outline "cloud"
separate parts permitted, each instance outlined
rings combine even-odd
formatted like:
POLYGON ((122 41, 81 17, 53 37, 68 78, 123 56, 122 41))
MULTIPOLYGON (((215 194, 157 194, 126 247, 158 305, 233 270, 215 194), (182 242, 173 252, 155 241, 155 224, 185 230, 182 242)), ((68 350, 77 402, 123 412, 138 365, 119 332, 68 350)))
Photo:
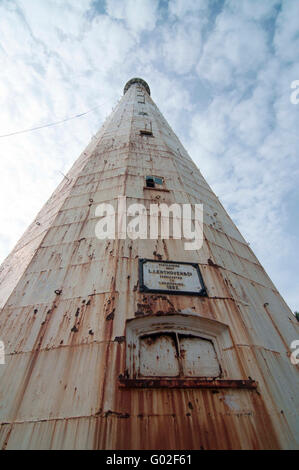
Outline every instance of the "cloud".
POLYGON ((91 6, 93 0, 82 0, 75 2, 68 0, 48 0, 46 5, 42 2, 38 0, 16 0, 14 4, 16 5, 18 13, 22 16, 30 29, 33 38, 37 41, 42 41, 47 50, 55 49, 65 40, 71 37, 75 39, 79 37, 84 26, 87 22, 87 18, 83 17, 91 6))
POLYGON ((192 0, 169 0, 168 6, 170 14, 175 16, 180 19, 184 18, 186 14, 192 14, 200 12, 203 14, 207 12, 209 7, 209 3, 204 0, 197 0, 196 2, 192 0))
POLYGON ((285 0, 281 5, 281 10, 277 18, 274 37, 273 41, 276 54, 282 62, 297 62, 299 46, 298 24, 299 8, 299 3, 289 0, 285 0))
POLYGON ((201 30, 201 25, 197 20, 189 19, 184 24, 177 22, 170 28, 164 29, 163 46, 162 48, 165 61, 170 70, 180 75, 188 74, 197 62, 198 58, 200 54, 202 45, 201 30), (192 44, 192 48, 190 48, 190 44, 192 44))
POLYGON ((120 20, 124 20, 129 28, 136 33, 139 33, 143 31, 149 31, 153 30, 157 22, 158 6, 158 0, 137 0, 139 1, 131 0, 126 1, 120 0, 106 0, 107 12, 111 17, 120 20))
POLYGON ((298 178, 298 136, 295 129, 298 118, 298 108, 290 103, 290 84, 299 74, 298 67, 294 60, 294 40, 296 27, 290 16, 296 13, 294 7, 277 9, 278 2, 261 2, 261 6, 254 10, 245 2, 228 2, 226 7, 216 18, 215 25, 204 44, 203 52, 196 69, 199 76, 210 85, 211 100, 206 108, 193 115, 189 143, 190 153, 195 157, 205 176, 221 199, 246 239, 251 241, 252 246, 275 282, 282 285, 285 292, 292 291, 290 298, 294 302, 295 288, 289 288, 289 274, 293 269, 290 262, 286 267, 285 259, 289 259, 296 246, 295 238, 288 235, 290 220, 288 213, 288 196, 295 186, 298 178), (265 28, 262 21, 272 19, 272 28, 265 28), (284 279, 281 273, 281 264, 284 264, 284 279))
MULTIPOLYGON (((239 79, 247 82, 249 77, 255 74, 256 70, 266 61, 269 55, 266 32, 255 22, 249 19, 238 16, 228 11, 225 11, 217 17, 214 28, 204 46, 203 53, 201 58, 197 66, 197 71, 199 76, 204 78, 213 84, 217 84, 218 88, 225 88, 232 85, 233 80, 239 79)), ((243 87, 244 83, 237 84, 238 87, 243 87)))
POLYGON ((227 0, 226 4, 228 11, 235 15, 241 15, 256 21, 266 20, 269 19, 274 18, 280 5, 280 0, 268 0, 264 1, 256 0, 245 0, 241 1, 237 0, 227 0))

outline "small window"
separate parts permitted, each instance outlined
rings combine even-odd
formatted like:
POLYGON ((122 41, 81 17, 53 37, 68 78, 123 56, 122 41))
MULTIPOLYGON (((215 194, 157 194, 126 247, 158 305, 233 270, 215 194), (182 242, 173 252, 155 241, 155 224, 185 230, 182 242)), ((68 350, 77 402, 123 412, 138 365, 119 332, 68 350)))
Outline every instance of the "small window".
POLYGON ((154 178, 150 176, 147 176, 146 179, 146 186, 151 188, 155 188, 155 185, 154 178))
POLYGON ((163 183, 163 178, 159 177, 154 177, 155 184, 162 185, 163 183))
POLYGON ((240 368, 237 356, 234 352, 234 348, 228 326, 218 321, 198 315, 176 313, 167 315, 147 315, 137 318, 133 318, 126 321, 126 353, 124 373, 119 375, 120 387, 155 388, 238 388, 257 389, 257 382, 251 379, 244 378, 244 373, 240 368))
POLYGON ((224 353, 222 347, 227 347, 230 342, 227 327, 217 322, 197 316, 177 315, 167 316, 149 316, 131 320, 127 322, 127 354, 126 358, 128 377, 132 379, 171 378, 192 380, 198 378, 214 379, 224 377, 226 372, 220 360, 224 353))
POLYGON ((153 136, 152 130, 142 129, 144 130, 140 130, 140 135, 144 136, 142 135, 149 136, 153 136))
POLYGON ((146 187, 155 188, 157 184, 158 185, 163 185, 164 181, 162 177, 151 176, 147 176, 146 179, 146 187))
POLYGON ((140 112, 137 114, 144 116, 148 116, 148 113, 146 112, 140 112))
POLYGON ((140 338, 140 375, 144 377, 203 377, 216 378, 221 375, 221 370, 214 346, 212 341, 201 337, 176 333, 165 333, 146 335, 140 338))
POLYGON ((140 135, 152 136, 153 138, 152 127, 152 123, 153 122, 149 121, 145 123, 145 128, 140 130, 140 135))

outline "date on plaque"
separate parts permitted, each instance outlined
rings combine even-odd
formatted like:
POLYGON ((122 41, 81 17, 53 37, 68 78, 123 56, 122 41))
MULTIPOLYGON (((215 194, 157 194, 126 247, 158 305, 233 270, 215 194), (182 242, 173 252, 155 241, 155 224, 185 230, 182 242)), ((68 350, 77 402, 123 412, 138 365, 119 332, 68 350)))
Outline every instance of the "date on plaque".
POLYGON ((139 276, 140 292, 150 292, 174 294, 195 295, 203 296, 207 295, 202 276, 198 264, 187 262, 163 261, 144 259, 139 259, 139 276))

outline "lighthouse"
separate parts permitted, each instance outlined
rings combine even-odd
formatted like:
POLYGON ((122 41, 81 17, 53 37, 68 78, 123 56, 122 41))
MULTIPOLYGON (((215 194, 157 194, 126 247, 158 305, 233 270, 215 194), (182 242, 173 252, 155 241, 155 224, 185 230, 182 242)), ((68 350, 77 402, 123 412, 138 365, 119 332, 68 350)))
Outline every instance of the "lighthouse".
POLYGON ((0 444, 2 449, 298 449, 299 368, 291 359, 293 341, 299 339, 298 323, 271 280, 152 99, 149 85, 142 78, 133 78, 125 85, 122 99, 54 192, 0 268, 0 336, 5 352, 4 363, 0 365, 0 444))

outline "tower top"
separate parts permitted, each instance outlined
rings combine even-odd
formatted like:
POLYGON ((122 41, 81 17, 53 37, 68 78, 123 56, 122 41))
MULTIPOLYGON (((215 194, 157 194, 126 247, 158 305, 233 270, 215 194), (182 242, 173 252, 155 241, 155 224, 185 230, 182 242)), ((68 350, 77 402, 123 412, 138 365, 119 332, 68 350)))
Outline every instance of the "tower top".
POLYGON ((130 79, 126 84, 124 88, 124 94, 127 92, 131 85, 137 83, 143 86, 146 90, 149 95, 151 94, 150 92, 150 88, 146 81, 140 78, 135 78, 137 77, 130 79))

